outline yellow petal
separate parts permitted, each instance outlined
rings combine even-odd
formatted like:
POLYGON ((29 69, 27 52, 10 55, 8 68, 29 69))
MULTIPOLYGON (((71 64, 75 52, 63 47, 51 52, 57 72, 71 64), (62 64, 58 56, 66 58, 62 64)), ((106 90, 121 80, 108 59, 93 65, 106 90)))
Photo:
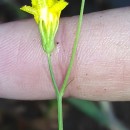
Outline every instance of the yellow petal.
POLYGON ((61 13, 61 12, 68 4, 68 3, 64 1, 60 1, 58 2, 51 7, 50 10, 52 12, 57 13, 61 13))
POLYGON ((37 0, 37 6, 40 8, 42 8, 46 6, 46 0, 37 0))
POLYGON ((36 10, 30 6, 26 6, 26 5, 20 8, 20 9, 31 14, 35 15, 36 14, 36 10))
POLYGON ((39 23, 39 16, 38 15, 34 15, 34 18, 37 24, 39 23))
POLYGON ((47 0, 47 6, 50 7, 54 5, 56 2, 57 4, 57 0, 47 0))
POLYGON ((37 0, 32 0, 32 6, 36 6, 37 4, 37 0))

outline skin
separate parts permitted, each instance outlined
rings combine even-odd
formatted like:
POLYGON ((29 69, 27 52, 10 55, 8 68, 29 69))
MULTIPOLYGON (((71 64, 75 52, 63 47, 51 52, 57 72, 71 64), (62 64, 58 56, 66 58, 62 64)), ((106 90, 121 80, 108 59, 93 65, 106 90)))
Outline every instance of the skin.
MULTIPOLYGON (((92 13, 84 16, 84 20, 77 53, 73 69, 70 78, 65 96, 66 97, 70 97, 68 96, 90 100, 94 100, 121 101, 130 101, 130 7, 117 9, 100 12, 92 13)), ((49 73, 46 55, 43 51, 41 46, 39 33, 38 28, 34 20, 22 20, 24 21, 19 21, 3 24, 0 25, 0 97, 3 98, 15 99, 30 100, 43 100, 55 98, 55 93, 51 81, 49 73)), ((60 26, 56 38, 56 43, 58 43, 52 55, 52 59, 54 71, 56 78, 58 86, 61 86, 66 72, 70 57, 76 30, 77 23, 78 17, 62 18, 60 24, 60 26)))

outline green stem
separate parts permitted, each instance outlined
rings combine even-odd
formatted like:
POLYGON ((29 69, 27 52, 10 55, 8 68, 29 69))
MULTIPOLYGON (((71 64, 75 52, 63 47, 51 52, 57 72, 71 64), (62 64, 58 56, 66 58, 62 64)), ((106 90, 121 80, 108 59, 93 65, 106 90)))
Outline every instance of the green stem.
POLYGON ((49 69, 51 77, 51 78, 54 88, 57 98, 59 97, 59 92, 58 87, 56 83, 56 80, 55 79, 53 70, 51 60, 51 54, 49 54, 47 55, 48 61, 49 69))
MULTIPOLYGON (((76 36, 74 43, 74 44, 71 57, 67 72, 65 78, 60 92, 59 92, 56 82, 54 75, 54 74, 51 61, 51 55, 49 54, 47 55, 48 59, 49 70, 50 72, 51 78, 55 91, 57 97, 58 107, 58 122, 59 130, 63 130, 63 122, 62 107, 62 99, 66 89, 69 77, 71 72, 75 57, 78 43, 79 39, 79 34, 80 36, 82 22, 83 18, 83 14, 85 2, 85 0, 82 0, 80 14, 78 25, 76 36)), ((41 30, 41 25, 40 28, 41 30)))
POLYGON ((78 44, 80 34, 81 30, 82 23, 83 19, 83 14, 84 10, 85 0, 82 0, 80 14, 79 18, 77 31, 76 36, 74 43, 73 50, 72 48, 72 53, 70 61, 66 75, 61 89, 60 94, 63 96, 67 87, 68 80, 71 72, 75 57, 78 44))
POLYGON ((62 96, 59 96, 57 100, 58 104, 58 122, 59 130, 63 130, 63 118, 62 105, 62 96))
POLYGON ((52 69, 51 55, 49 54, 46 56, 48 57, 48 61, 49 69, 52 81, 55 91, 57 97, 58 109, 58 122, 59 130, 63 130, 63 121, 62 108, 62 97, 59 93, 59 92, 56 82, 54 75, 53 68, 52 69))

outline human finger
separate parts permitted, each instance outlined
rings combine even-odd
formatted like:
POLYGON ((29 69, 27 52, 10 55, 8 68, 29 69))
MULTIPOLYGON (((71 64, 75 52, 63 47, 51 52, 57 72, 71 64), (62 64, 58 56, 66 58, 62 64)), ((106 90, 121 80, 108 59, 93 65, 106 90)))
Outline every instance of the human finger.
MULTIPOLYGON (((68 88, 66 92, 66 96, 71 96, 73 97, 91 100, 107 100, 111 101, 118 100, 130 100, 130 45, 129 47, 130 39, 130 12, 129 7, 127 8, 117 9, 89 14, 84 16, 82 31, 80 36, 79 45, 77 50, 77 54, 72 72, 69 81, 68 88)), ((43 51, 40 42, 40 38, 37 26, 32 20, 26 20, 24 21, 14 22, 0 25, 0 98, 23 99, 35 100, 38 99, 51 99, 55 97, 54 91, 49 74, 47 60, 46 55, 43 51)), ((57 44, 55 49, 52 55, 52 59, 54 71, 56 79, 58 86, 61 86, 66 72, 71 54, 71 52, 75 35, 78 17, 73 17, 69 18, 65 18, 61 19, 61 23, 55 40, 57 44)))

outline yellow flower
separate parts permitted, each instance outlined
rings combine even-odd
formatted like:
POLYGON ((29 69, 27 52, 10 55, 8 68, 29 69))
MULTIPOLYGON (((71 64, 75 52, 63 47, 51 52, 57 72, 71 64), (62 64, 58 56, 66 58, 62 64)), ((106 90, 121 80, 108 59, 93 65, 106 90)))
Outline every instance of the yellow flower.
POLYGON ((40 31, 42 38, 42 43, 43 49, 44 49, 46 53, 51 53, 54 48, 55 45, 54 42, 55 35, 57 31, 59 24, 59 20, 61 12, 68 4, 65 0, 32 0, 32 6, 24 6, 20 9, 33 15, 34 15, 34 18, 36 22, 39 26, 40 31))

